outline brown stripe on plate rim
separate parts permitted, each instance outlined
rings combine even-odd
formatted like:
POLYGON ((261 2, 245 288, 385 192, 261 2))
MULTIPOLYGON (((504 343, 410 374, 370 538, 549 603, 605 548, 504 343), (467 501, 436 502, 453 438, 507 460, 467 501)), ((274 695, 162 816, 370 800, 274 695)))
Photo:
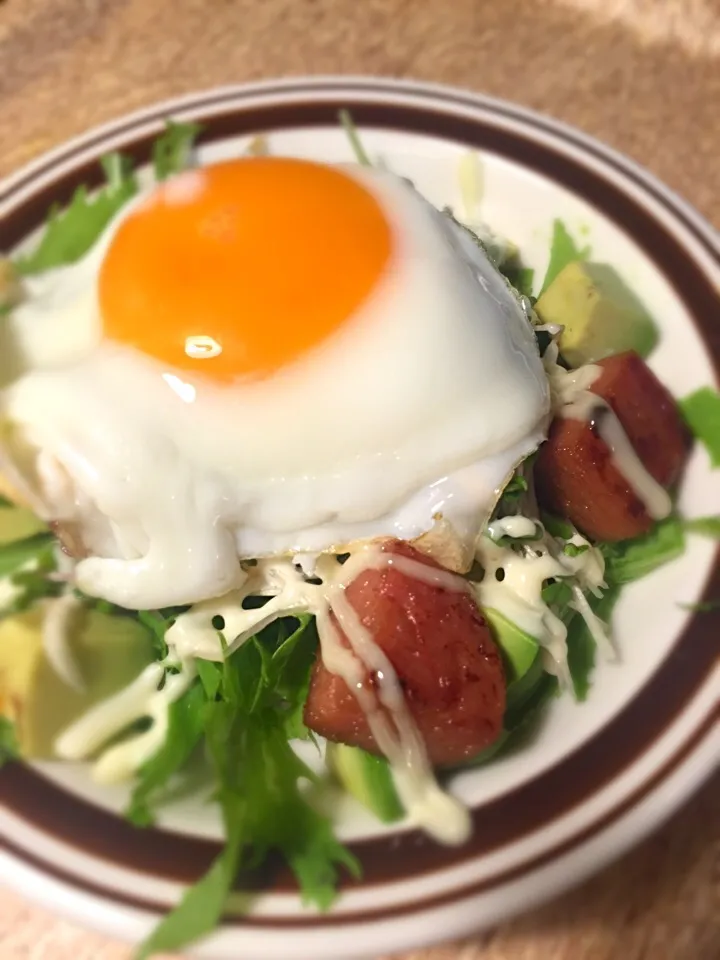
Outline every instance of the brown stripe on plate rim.
MULTIPOLYGON (((677 240, 631 197, 601 175, 543 143, 531 140, 517 131, 507 131, 479 118, 463 118, 432 107, 392 104, 393 87, 361 85, 354 91, 361 96, 366 91, 388 95, 387 103, 352 103, 353 114, 359 126, 365 125, 440 136, 506 157, 539 173, 578 194, 627 232, 666 276, 702 331, 714 362, 716 378, 720 378, 720 328, 709 321, 708 312, 718 308, 718 293, 677 240), (687 291, 693 290, 694 275, 701 277, 701 288, 706 295, 704 305, 696 299, 695 310, 688 302, 687 291)), ((341 108, 349 103, 343 87, 330 84, 326 87, 298 86, 298 91, 319 92, 338 91, 338 99, 253 107, 254 92, 211 94, 179 109, 209 110, 199 142, 213 141, 229 136, 316 125, 333 125, 341 108), (250 100, 250 108, 239 106, 234 112, 211 114, 226 102, 250 100)), ((430 95, 447 103, 484 109, 515 122, 564 139, 617 170, 623 176, 644 189, 676 216, 716 262, 719 252, 676 205, 637 174, 603 153, 600 145, 589 146, 537 114, 519 119, 512 108, 453 93, 430 95)), ((100 186, 104 177, 96 160, 89 160, 65 174, 61 179, 42 188, 6 217, 4 228, 6 246, 12 247, 43 222, 47 212, 54 203, 65 204, 79 185, 100 186)), ((5 195, 0 195, 0 202, 57 166, 108 140, 168 116, 168 107, 161 105, 154 114, 118 123, 112 130, 85 141, 26 177, 5 195)), ((146 134, 122 149, 138 163, 148 162, 155 134, 146 134)))
MULTIPOLYGON (((533 782, 475 810, 476 835, 467 848, 454 852, 437 846, 416 831, 354 845, 362 857, 368 883, 384 882, 455 864, 501 846, 555 818, 596 791, 643 752, 685 706, 711 670, 717 656, 712 636, 720 625, 720 616, 708 614, 694 618, 663 665, 640 693, 611 724, 565 760, 533 782)), ((718 296, 688 253, 664 227, 614 183, 553 149, 515 131, 501 130, 485 120, 460 118, 433 108, 353 101, 352 110, 359 124, 439 135, 509 157, 583 196, 630 234, 676 288, 709 348, 716 371, 720 370, 720 329, 710 321, 718 306, 718 296)), ((207 841, 159 830, 138 832, 118 818, 66 793, 29 769, 19 767, 0 773, 0 795, 20 815, 47 830, 45 811, 54 810, 54 834, 98 856, 177 880, 192 881, 218 848, 207 841)), ((344 84, 338 89, 338 100, 235 109, 232 113, 213 117, 212 110, 238 93, 210 96, 203 106, 209 111, 202 138, 207 141, 240 134, 283 128, 333 123, 338 109, 348 103, 344 84)), ((24 204, 7 219, 14 243, 40 223, 51 200, 66 200, 78 184, 99 182, 97 163, 80 166, 24 204)), ((153 136, 139 138, 129 150, 139 162, 147 160, 153 136)), ((153 116, 145 116, 100 136, 97 143, 135 125, 151 123, 153 116)), ((497 105, 482 105, 527 127, 534 125, 497 105)), ((291 878, 281 872, 275 879, 274 889, 295 890, 291 878)), ((720 586, 720 567, 716 561, 707 595, 720 586)), ((685 221, 687 228, 718 258, 690 221, 685 221)), ((477 102, 448 94, 444 100, 478 106, 477 102)), ((663 194, 655 194, 658 201, 679 216, 663 194)), ((550 126, 550 132, 573 143, 572 138, 550 126)), ((369 89, 364 84, 352 92, 360 97, 369 89)), ((615 165, 624 178, 633 176, 620 165, 615 165)), ((378 87, 391 98, 395 88, 378 87)), ((79 153, 89 148, 87 141, 75 149, 79 153)), ((162 106, 154 116, 159 119, 167 112, 162 106)), ((51 164, 66 162, 72 151, 51 164)), ((197 109, 197 101, 180 108, 197 109)), ((306 88, 310 98, 319 88, 306 88)), ((614 165, 600 153, 603 163, 614 165)), ((588 153, 587 144, 577 144, 588 153)))
MULTIPOLYGON (((720 708, 715 708, 655 774, 620 803, 596 821, 553 847, 522 863, 484 879, 427 898, 415 898, 412 902, 390 907, 347 912, 340 914, 319 914, 312 916, 286 916, 268 917, 225 915, 222 921, 222 926, 262 928, 299 928, 337 926, 386 920, 438 908, 472 896, 480 895, 505 884, 516 881, 566 855, 610 827, 623 816, 629 813, 701 746, 720 720, 720 708)), ((62 882, 66 885, 98 897, 105 897, 134 909, 163 914, 172 908, 172 904, 134 897, 89 881, 48 862, 0 837, 0 847, 16 858, 62 882)))
MULTIPOLYGON (((595 793, 644 753, 689 703, 717 661, 718 617, 705 613, 706 630, 687 629, 654 676, 608 725, 553 767, 506 794, 473 809, 474 837, 462 848, 449 848, 436 844, 418 830, 355 842, 349 846, 363 860, 363 883, 373 885, 455 866, 481 855, 487 855, 562 816, 595 793)), ((139 830, 120 817, 53 784, 33 768, 13 764, 0 771, 0 801, 17 816, 60 841, 112 863, 177 882, 191 883, 203 872, 220 849, 219 843, 166 830, 139 830)), ((270 860, 263 871, 245 882, 253 888, 270 886, 277 892, 292 892, 298 888, 286 865, 270 860)), ((720 564, 716 564, 706 595, 720 591, 720 564)), ((340 885, 355 886, 348 878, 340 885)))
MULTIPOLYGON (((436 107, 438 101, 451 106, 484 111, 565 141, 613 168, 669 208, 712 257, 717 256, 717 249, 699 230, 676 195, 639 171, 633 163, 592 137, 548 116, 520 106, 449 86, 435 86, 390 79, 349 78, 341 80, 320 77, 311 82, 300 80, 291 84, 270 82, 242 85, 228 89, 202 92, 193 98, 183 97, 158 104, 155 110, 146 110, 108 124, 109 128, 81 138, 81 143, 70 146, 58 156, 35 168, 0 195, 0 203, 56 166, 94 147, 99 147, 111 137, 121 136, 136 127, 159 122, 175 113, 217 108, 232 102, 238 111, 243 111, 242 102, 263 97, 290 94, 296 96, 305 93, 311 102, 319 95, 336 93, 339 103, 348 106, 348 93, 362 97, 370 94, 384 96, 389 102, 396 96, 411 97, 427 109, 427 102, 436 107)), ((96 166, 94 184, 100 183, 100 172, 96 166)), ((149 159, 149 148, 142 159, 149 159)), ((399 109, 408 109, 404 104, 399 109)))

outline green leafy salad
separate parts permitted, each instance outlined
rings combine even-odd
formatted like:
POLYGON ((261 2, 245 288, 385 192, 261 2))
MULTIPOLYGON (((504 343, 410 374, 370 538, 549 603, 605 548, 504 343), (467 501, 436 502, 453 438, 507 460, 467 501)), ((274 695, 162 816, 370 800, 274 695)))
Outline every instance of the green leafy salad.
MULTIPOLYGON (((710 385, 675 403, 643 361, 658 339, 653 322, 617 274, 578 244, 564 223, 554 221, 547 274, 536 278, 512 244, 499 240, 482 224, 462 223, 448 210, 432 212, 467 255, 502 277, 504 294, 530 330, 534 361, 548 381, 547 439, 506 474, 470 548, 439 517, 429 540, 303 556, 239 557, 242 579, 220 595, 158 609, 132 609, 83 588, 74 575, 77 561, 92 554, 78 525, 58 520, 38 493, 48 465, 39 456, 35 468, 3 401, 13 376, 3 371, 0 473, 7 481, 0 504, 0 762, 60 760, 88 762, 99 781, 128 783, 127 818, 140 829, 150 828, 167 802, 196 792, 218 805, 226 842, 213 864, 139 949, 138 957, 180 949, 214 929, 242 875, 278 852, 294 872, 302 900, 324 911, 332 906, 341 876, 361 877, 361 863, 338 838, 324 798, 343 792, 384 823, 409 818, 441 842, 461 842, 467 835, 468 815, 447 790, 454 769, 485 764, 524 747, 553 696, 587 698, 597 657, 618 656, 607 624, 622 587, 683 554, 687 535, 720 538, 720 515, 684 520, 672 500, 693 439, 705 446, 713 467, 720 467, 720 396, 710 385), (405 621, 410 641, 439 654, 430 676, 416 677, 401 644, 405 621), (478 664, 481 687, 465 689, 458 662, 478 664), (434 628, 433 603, 444 605, 434 628), (424 731, 432 726, 440 731, 431 743, 424 731), (456 631, 443 647, 443 629, 456 631), (442 810, 443 825, 427 811, 442 810)), ((66 208, 50 211, 45 231, 36 246, 1 263, 0 299, 5 327, 43 278, 93 255, 118 214, 147 190, 127 157, 112 153, 101 160, 106 182, 95 193, 79 187, 66 208)), ((170 122, 152 151, 152 172, 157 185, 194 168, 197 126, 170 122)), ((374 168, 347 113, 341 116, 359 165, 374 168)), ((53 489, 64 499, 68 492, 53 474, 53 489)))

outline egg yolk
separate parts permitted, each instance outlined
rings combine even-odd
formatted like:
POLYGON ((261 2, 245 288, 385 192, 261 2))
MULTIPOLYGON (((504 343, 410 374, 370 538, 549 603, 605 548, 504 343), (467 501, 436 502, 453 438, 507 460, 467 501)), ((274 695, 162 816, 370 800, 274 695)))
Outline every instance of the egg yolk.
POLYGON ((341 169, 301 160, 277 158, 246 158, 185 172, 163 183, 122 222, 108 249, 99 277, 100 306, 106 336, 143 352, 169 366, 224 381, 239 377, 268 375, 318 345, 342 326, 370 294, 388 264, 391 251, 391 229, 376 198, 341 169))

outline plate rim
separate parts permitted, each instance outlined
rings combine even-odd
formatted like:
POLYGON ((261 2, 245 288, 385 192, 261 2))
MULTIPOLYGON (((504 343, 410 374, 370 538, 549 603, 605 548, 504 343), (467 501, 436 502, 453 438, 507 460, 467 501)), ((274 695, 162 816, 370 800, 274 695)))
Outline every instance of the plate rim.
MULTIPOLYGON (((355 110, 354 98, 359 102, 370 92, 379 98, 401 96, 413 99, 450 99, 471 110, 502 111, 528 135, 528 123, 550 136, 566 140, 582 154, 589 151, 604 164, 608 164, 653 196, 655 201, 669 209, 671 216, 680 221, 683 228, 698 237, 706 251, 720 262, 720 245, 713 229, 689 204, 633 161, 595 139, 570 126, 518 105, 444 85, 384 78, 330 77, 294 78, 250 84, 231 85, 172 98, 123 115, 68 141, 29 163, 0 182, 0 203, 27 187, 60 164, 67 163, 73 155, 134 127, 155 123, 158 127, 164 116, 176 116, 201 107, 207 97, 219 102, 222 98, 249 97, 289 94, 303 94, 312 100, 313 94, 342 91, 355 110)), ((713 363, 716 377, 720 368, 720 332, 714 344, 703 338, 713 363)), ((413 909, 406 906, 393 911, 402 915, 428 909, 433 903, 422 902, 413 909)), ((329 926, 353 922, 357 915, 343 914, 330 921, 329 926)), ((720 583, 720 567, 716 551, 714 567, 708 577, 720 583)), ((296 916, 288 920, 288 926, 302 927, 306 924, 296 916)), ((463 898, 463 890, 454 890, 448 897, 454 901, 463 898)), ((317 927, 329 918, 314 917, 308 923, 317 927)), ((241 925, 260 925, 252 918, 242 918, 241 925)), ((712 711, 704 720, 703 728, 713 725, 712 711)), ((6 792, 3 787, 4 776, 0 774, 0 801, 6 792)), ((369 911, 373 920, 382 916, 382 911, 369 911)), ((697 620, 694 616, 687 624, 683 636, 697 620)), ((280 927, 279 918, 272 918, 267 924, 280 927)), ((628 706, 636 703, 642 690, 638 690, 628 706)), ((587 743, 580 746, 575 752, 586 752, 587 743)), ((443 139, 448 139, 430 129, 428 133, 443 139)), ((673 651, 678 647, 682 638, 677 637, 673 651)))

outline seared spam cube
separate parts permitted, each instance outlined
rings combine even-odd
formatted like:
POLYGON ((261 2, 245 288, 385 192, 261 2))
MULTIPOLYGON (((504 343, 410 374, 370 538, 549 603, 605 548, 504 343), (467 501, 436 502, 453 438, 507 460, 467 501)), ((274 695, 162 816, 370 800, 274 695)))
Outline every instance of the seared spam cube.
MULTIPOLYGON (((585 535, 598 541, 616 541, 639 536, 651 528, 654 521, 615 464, 609 448, 589 423, 575 419, 558 417, 552 422, 547 442, 541 447, 535 466, 535 480, 538 499, 542 507, 552 513, 568 519, 585 535)), ((592 392, 604 399, 616 414, 639 458, 652 477, 665 488, 671 488, 680 477, 690 445, 690 437, 681 419, 674 399, 641 358, 633 351, 601 360, 602 373, 592 385, 592 392)))
MULTIPOLYGON (((470 594, 434 586, 393 568, 364 570, 346 589, 346 596, 396 671, 409 709, 425 741, 429 757, 435 765, 452 765, 473 756, 494 741, 501 731, 505 702, 505 682, 501 659, 485 620, 470 594)), ((329 671, 319 656, 313 671, 305 712, 306 726, 328 739, 379 752, 364 713, 343 679, 329 671)), ((389 540, 385 549, 432 566, 438 565, 406 543, 389 540)), ((368 676, 368 685, 378 682, 368 676)))

